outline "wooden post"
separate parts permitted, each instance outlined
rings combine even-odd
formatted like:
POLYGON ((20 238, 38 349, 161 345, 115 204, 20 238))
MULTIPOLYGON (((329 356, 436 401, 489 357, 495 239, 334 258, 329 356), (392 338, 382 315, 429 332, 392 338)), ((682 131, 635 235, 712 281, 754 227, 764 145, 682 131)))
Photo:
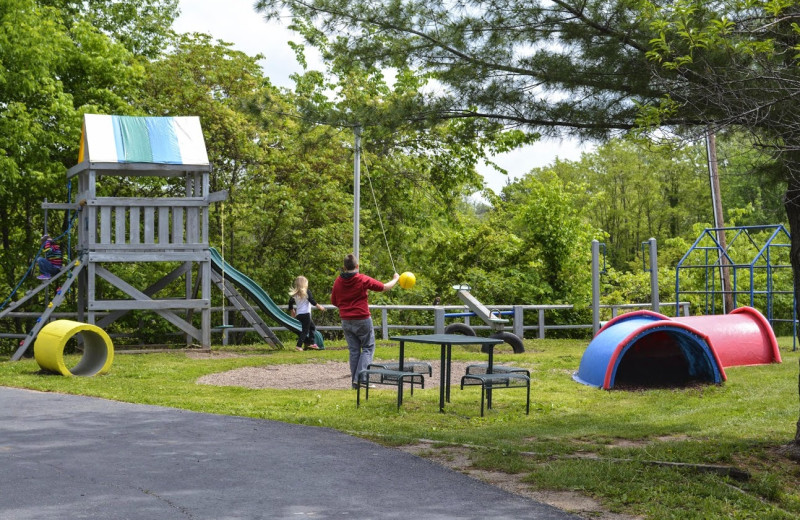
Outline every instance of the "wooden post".
POLYGON ((724 226, 724 217, 721 199, 716 148, 716 141, 714 132, 710 128, 707 132, 707 150, 714 219, 718 242, 720 247, 719 256, 721 275, 721 284, 723 295, 723 312, 728 313, 734 309, 732 290, 730 280, 730 271, 727 252, 727 246, 724 226))

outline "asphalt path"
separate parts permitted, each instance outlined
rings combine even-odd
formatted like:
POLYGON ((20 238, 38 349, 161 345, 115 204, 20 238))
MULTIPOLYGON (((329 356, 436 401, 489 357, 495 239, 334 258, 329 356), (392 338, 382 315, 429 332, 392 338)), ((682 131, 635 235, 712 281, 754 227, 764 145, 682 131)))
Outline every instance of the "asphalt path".
POLYGON ((579 518, 552 507, 506 492, 413 455, 328 429, 246 418, 208 414, 87 397, 38 392, 0 387, 0 520, 90 519, 119 520, 346 519, 494 519, 574 520, 579 518))

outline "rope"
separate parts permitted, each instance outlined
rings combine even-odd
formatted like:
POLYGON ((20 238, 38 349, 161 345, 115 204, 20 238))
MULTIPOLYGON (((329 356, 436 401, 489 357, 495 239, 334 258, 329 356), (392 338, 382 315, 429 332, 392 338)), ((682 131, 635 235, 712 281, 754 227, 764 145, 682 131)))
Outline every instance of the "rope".
POLYGON ((384 240, 390 259, 392 266, 393 272, 397 272, 393 259, 386 234, 381 215, 373 187, 367 164, 366 157, 365 160, 365 170, 369 184, 372 196, 375 206, 383 236, 384 240))

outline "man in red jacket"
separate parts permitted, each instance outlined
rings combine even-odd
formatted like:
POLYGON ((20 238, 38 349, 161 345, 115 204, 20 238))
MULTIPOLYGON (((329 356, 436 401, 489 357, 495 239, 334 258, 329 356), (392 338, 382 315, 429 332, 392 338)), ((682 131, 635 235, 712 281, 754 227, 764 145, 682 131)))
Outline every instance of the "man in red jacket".
POLYGON ((374 328, 368 304, 368 291, 382 292, 393 288, 399 279, 399 274, 395 272, 392 281, 384 283, 358 272, 358 262, 353 254, 347 254, 344 259, 343 271, 335 281, 333 287, 331 295, 331 303, 338 308, 346 341, 348 345, 350 366, 353 388, 357 388, 358 374, 367 368, 373 359, 375 344, 374 328))

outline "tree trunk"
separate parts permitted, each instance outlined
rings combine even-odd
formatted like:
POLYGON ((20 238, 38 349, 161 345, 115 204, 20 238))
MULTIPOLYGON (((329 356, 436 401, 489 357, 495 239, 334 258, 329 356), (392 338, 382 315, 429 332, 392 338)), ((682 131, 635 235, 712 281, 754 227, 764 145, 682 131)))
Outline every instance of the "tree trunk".
MULTIPOLYGON (((800 180, 793 175, 789 175, 789 180, 785 199, 784 203, 787 214, 791 236, 791 251, 790 255, 793 277, 795 301, 800 301, 800 284, 797 283, 800 278, 800 180)), ((800 417, 796 425, 796 431, 794 441, 795 445, 800 449, 800 417)), ((800 375, 798 378, 798 396, 800 396, 800 375)))

